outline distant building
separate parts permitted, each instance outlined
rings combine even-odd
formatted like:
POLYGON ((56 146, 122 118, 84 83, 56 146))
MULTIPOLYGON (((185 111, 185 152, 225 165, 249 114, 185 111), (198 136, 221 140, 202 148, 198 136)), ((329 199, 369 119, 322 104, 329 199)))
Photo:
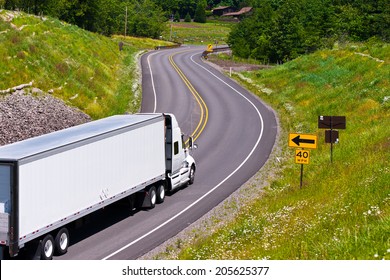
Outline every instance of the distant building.
POLYGON ((243 16, 250 15, 252 13, 252 9, 254 8, 250 7, 245 7, 240 10, 241 11, 236 12, 232 12, 224 13, 223 16, 230 17, 242 18, 243 16))
POLYGON ((227 6, 221 6, 214 8, 212 11, 213 15, 216 16, 221 16, 227 13, 231 13, 235 11, 233 7, 227 6))

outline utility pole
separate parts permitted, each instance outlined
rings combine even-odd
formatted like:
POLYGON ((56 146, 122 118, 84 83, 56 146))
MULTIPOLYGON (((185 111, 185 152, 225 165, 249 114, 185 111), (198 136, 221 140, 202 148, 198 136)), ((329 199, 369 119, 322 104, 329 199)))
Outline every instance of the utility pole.
POLYGON ((127 24, 128 10, 127 6, 126 7, 125 23, 125 38, 127 34, 127 24))

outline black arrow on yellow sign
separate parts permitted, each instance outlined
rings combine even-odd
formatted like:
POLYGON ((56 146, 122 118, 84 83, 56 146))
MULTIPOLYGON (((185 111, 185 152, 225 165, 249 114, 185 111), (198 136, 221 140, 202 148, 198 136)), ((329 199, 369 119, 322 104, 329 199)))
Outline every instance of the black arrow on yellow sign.
POLYGON ((302 135, 299 135, 292 139, 292 141, 298 146, 300 146, 301 143, 310 144, 315 144, 315 140, 313 139, 301 139, 300 136, 302 135))
POLYGON ((302 134, 290 133, 289 136, 289 143, 288 141, 290 147, 295 147, 311 149, 316 149, 317 147, 317 137, 316 135, 306 134, 302 134))

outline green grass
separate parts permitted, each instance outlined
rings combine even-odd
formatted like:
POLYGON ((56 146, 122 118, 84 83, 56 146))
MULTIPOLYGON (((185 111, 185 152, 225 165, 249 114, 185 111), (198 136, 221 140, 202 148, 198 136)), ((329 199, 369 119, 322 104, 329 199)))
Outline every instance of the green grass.
MULTIPOLYGON (((181 242, 180 248, 173 258, 188 259, 390 259, 390 112, 390 48, 388 44, 349 46, 332 50, 324 50, 300 58, 272 69, 234 74, 235 78, 268 103, 277 111, 282 127, 278 144, 281 149, 277 155, 280 160, 269 163, 274 174, 270 179, 261 196, 242 205, 234 219, 218 227, 218 222, 209 229, 201 228, 188 243, 181 242), (300 166, 294 163, 294 149, 287 147, 288 133, 313 133, 318 135, 319 143, 318 149, 311 152, 311 164, 304 167, 303 188, 299 188, 300 166), (339 130, 340 142, 334 146, 333 163, 330 163, 330 145, 324 143, 324 131, 317 128, 318 115, 341 115, 347 118, 347 130, 339 130)), ((237 211, 237 204, 224 206, 225 211, 237 211)), ((269 167, 259 173, 266 178, 269 167)), ((252 183, 252 188, 257 188, 256 183, 252 183)))
POLYGON ((183 22, 178 22, 170 23, 170 27, 169 27, 167 32, 163 34, 164 40, 170 40, 184 44, 195 45, 201 45, 214 44, 217 40, 219 45, 225 44, 231 29, 233 23, 218 22, 216 21, 202 24, 193 22, 189 23, 183 22))
MULTIPOLYGON (((212 229, 203 228, 188 242, 179 240, 176 245, 180 250, 178 258, 189 259, 390 259, 390 129, 390 80, 390 46, 370 42, 365 45, 348 45, 302 57, 273 69, 235 74, 234 77, 272 106, 278 114, 282 128, 278 145, 283 148, 271 159, 280 159, 268 163, 266 168, 259 173, 267 184, 262 194, 258 199, 247 201, 239 207, 237 201, 224 205, 225 211, 236 213, 236 218, 219 227, 212 225, 212 229), (287 147, 288 132, 301 133, 317 133, 319 137, 319 148, 311 152, 311 164, 305 167, 303 188, 299 189, 299 166, 294 163, 294 149, 287 147), (316 128, 318 115, 346 115, 348 129, 340 131, 340 143, 335 145, 333 165, 329 159, 329 145, 324 143, 324 132, 316 128)), ((32 81, 34 86, 46 91, 53 90, 54 95, 83 110, 94 118, 138 110, 141 97, 136 68, 137 54, 143 49, 150 49, 166 43, 136 38, 106 38, 50 18, 44 19, 19 13, 11 22, 21 30, 17 30, 2 18, 9 12, 0 10, 0 89, 5 89, 32 81), (118 41, 125 41, 124 51, 118 52, 118 41)), ((204 25, 191 25, 191 29, 183 23, 172 28, 178 38, 185 43, 223 43, 230 27, 211 23, 204 25), (208 32, 215 32, 209 38, 208 32)), ((217 217, 212 221, 218 224, 223 220, 217 217)), ((255 181, 250 187, 259 188, 255 181)))
POLYGON ((41 19, 35 16, 2 10, 0 14, 0 53, 0 89, 5 89, 33 81, 33 86, 45 91, 52 91, 54 95, 64 100, 70 105, 78 107, 95 119, 115 114, 137 112, 140 106, 141 92, 138 80, 137 65, 137 55, 141 50, 152 49, 163 42, 140 38, 120 37, 109 38, 83 30, 75 26, 50 18, 41 19), (118 45, 119 41, 125 41, 124 49, 120 53, 118 45), (13 21, 5 20, 9 15, 14 15, 13 21))

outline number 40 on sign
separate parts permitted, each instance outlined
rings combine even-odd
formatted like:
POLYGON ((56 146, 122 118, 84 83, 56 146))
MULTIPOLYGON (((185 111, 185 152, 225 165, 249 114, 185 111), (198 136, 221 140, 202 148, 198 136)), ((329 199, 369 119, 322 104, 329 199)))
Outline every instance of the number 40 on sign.
POLYGON ((297 149, 295 152, 295 162, 298 164, 309 164, 310 160, 310 151, 308 150, 297 149))

